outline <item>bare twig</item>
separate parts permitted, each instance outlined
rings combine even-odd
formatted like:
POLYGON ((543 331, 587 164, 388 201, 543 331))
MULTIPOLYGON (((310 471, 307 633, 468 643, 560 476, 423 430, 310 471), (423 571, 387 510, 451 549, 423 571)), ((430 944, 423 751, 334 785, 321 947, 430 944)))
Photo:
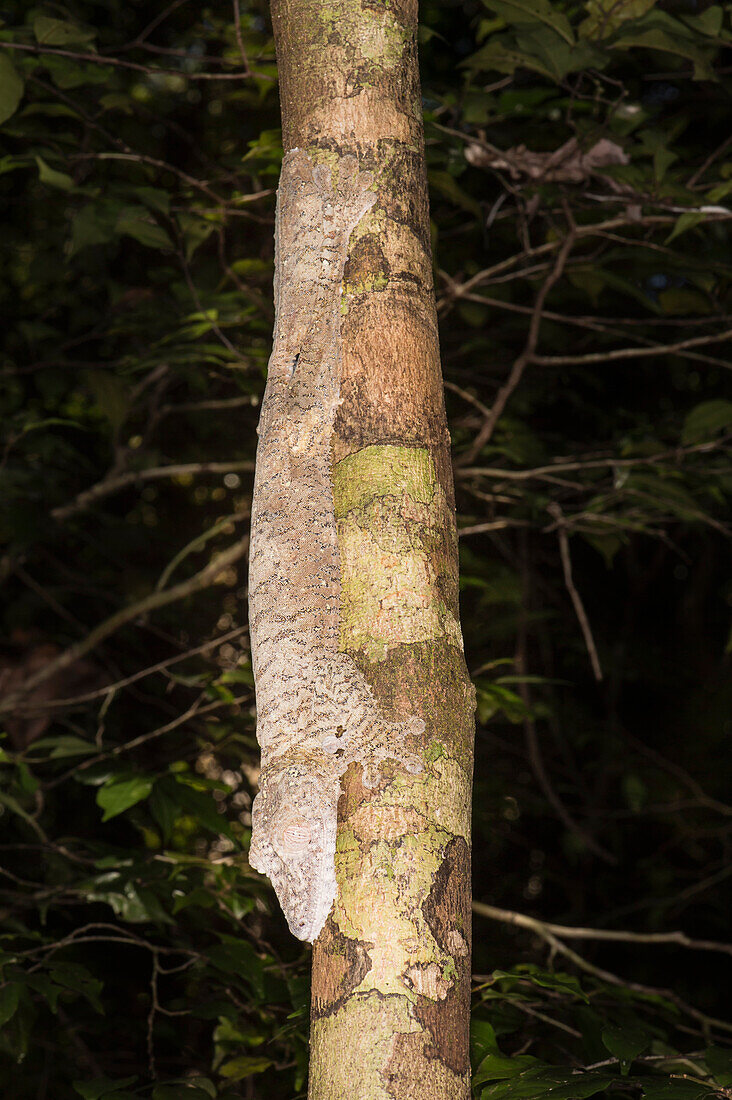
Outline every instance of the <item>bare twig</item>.
MULTIPOLYGON (((526 249, 477 273, 462 284, 451 283, 450 292, 438 301, 438 312, 443 313, 465 294, 491 281, 498 275, 512 268, 523 261, 553 253, 560 247, 562 242, 556 238, 533 248, 526 249)), ((628 215, 615 217, 592 225, 577 226, 575 232, 577 240, 595 236, 599 233, 617 228, 626 227, 642 228, 657 225, 667 225, 676 222, 676 214, 645 215, 640 223, 634 218, 628 215)), ((710 220, 732 218, 732 211, 709 216, 710 220)))
POLYGON ((152 968, 150 984, 150 1006, 147 1021, 147 1043, 148 1067, 150 1076, 154 1081, 157 1075, 154 1048, 154 1024, 156 1011, 160 1009, 158 998, 158 976, 160 972, 158 953, 153 947, 152 952, 152 968))
MULTIPOLYGON (((538 365, 546 366, 559 365, 580 365, 666 355, 692 348, 716 343, 727 342, 732 338, 732 330, 727 330, 721 333, 698 336, 668 344, 658 344, 648 347, 611 349, 607 351, 565 356, 537 355, 533 356, 533 361, 538 365)), ((729 369, 732 369, 732 363, 719 361, 729 369)))
MULTIPOLYGON (((34 710, 45 710, 78 705, 105 696, 109 696, 138 681, 176 664, 215 648, 248 631, 248 626, 240 626, 224 634, 201 645, 171 657, 98 689, 72 697, 45 701, 41 704, 34 703, 34 710)), ((27 762, 33 762, 26 756, 27 762)))
POLYGON ((243 395, 238 397, 205 400, 198 402, 188 402, 164 406, 160 411, 159 417, 182 413, 255 406, 258 402, 256 395, 243 395))
POLYGON ((623 930, 613 930, 576 926, 567 926, 541 920, 516 911, 506 910, 479 902, 473 902, 474 911, 489 918, 537 932, 544 930, 561 939, 580 939, 596 941, 637 944, 665 944, 681 946, 691 950, 716 952, 732 956, 732 944, 693 938, 681 931, 646 933, 623 930))
POLYGON ((616 939, 620 942, 655 943, 671 943, 698 950, 732 953, 732 945, 693 940, 681 933, 604 933, 600 930, 586 929, 573 929, 548 923, 521 913, 505 910, 479 902, 474 901, 471 906, 476 914, 495 920, 532 931, 543 939, 555 954, 559 954, 573 963, 581 970, 609 984, 629 988, 637 992, 663 997, 700 1022, 704 1028, 714 1027, 732 1033, 732 1023, 709 1016, 690 1005, 672 991, 648 986, 624 979, 589 962, 562 942, 562 938, 569 938, 574 933, 581 933, 574 938, 601 939, 616 939))
POLYGON ((458 528, 458 537, 464 537, 470 535, 485 533, 502 529, 531 526, 529 521, 505 519, 482 523, 458 528))
POLYGON ((625 737, 637 750, 672 775, 688 788, 695 797, 699 803, 726 816, 732 816, 732 806, 707 795, 699 783, 684 769, 632 735, 626 732, 625 737))
POLYGON ((572 565, 565 520, 561 507, 555 501, 547 505, 547 510, 556 520, 556 528, 559 544, 565 584, 570 596, 582 633, 589 657, 595 679, 600 682, 604 679, 596 646, 589 621, 580 595, 573 580, 572 565))
POLYGON ((27 52, 40 56, 53 55, 103 66, 122 68, 143 73, 147 75, 170 76, 187 80, 212 80, 239 81, 248 79, 253 75, 266 79, 274 79, 267 74, 253 73, 248 69, 244 72, 228 73, 193 73, 148 66, 108 55, 67 50, 40 45, 3 41, 3 48, 27 52))
POLYGON ((186 463, 131 471, 112 477, 106 477, 81 493, 70 503, 53 508, 51 514, 59 523, 88 508, 97 501, 131 486, 148 481, 200 474, 218 474, 239 471, 252 471, 255 465, 251 460, 237 462, 208 462, 186 463))
POLYGON ((61 670, 68 667, 125 624, 161 607, 169 605, 212 585, 223 571, 246 554, 248 547, 248 539, 244 539, 219 554, 203 569, 193 576, 169 589, 152 593, 141 600, 120 610, 93 628, 86 637, 68 648, 26 680, 23 685, 0 702, 0 713, 12 712, 31 691, 61 670))
POLYGON ((538 293, 529 326, 529 330, 524 350, 514 362, 506 382, 499 390, 492 405, 490 412, 474 441, 465 453, 456 461, 455 466, 464 466, 471 463, 490 439, 497 423, 508 401, 520 382, 526 368, 534 359, 539 336, 545 301, 550 291, 561 277, 576 238, 576 228, 565 204, 569 228, 552 269, 538 293))
POLYGON ((251 75, 248 58, 245 50, 241 28, 241 17, 239 0, 233 0, 234 27, 237 43, 245 74, 251 75))
POLYGON ((534 775, 546 798, 566 828, 580 838, 587 848, 609 864, 617 864, 617 858, 606 849, 575 820, 554 789, 544 763, 535 722, 530 712, 531 703, 529 689, 525 679, 528 671, 527 662, 527 621, 528 573, 525 536, 522 540, 522 567, 524 593, 518 627, 514 660, 514 667, 519 677, 518 692, 527 711, 523 724, 527 752, 534 775))
POLYGON ((653 455, 622 459, 611 456, 604 458, 596 458, 561 461, 547 465, 525 470, 514 470, 497 467, 465 467, 460 469, 456 476, 464 478, 474 475, 486 476, 492 478, 519 481, 528 480, 550 474, 596 468, 630 468, 637 465, 651 465, 670 460, 678 460, 683 456, 696 453, 707 453, 717 450, 732 439, 732 435, 726 434, 716 440, 668 450, 653 455))
POLYGON ((712 151, 700 167, 689 179, 686 184, 686 188, 693 189, 695 185, 711 165, 732 143, 732 135, 729 135, 716 149, 712 151))

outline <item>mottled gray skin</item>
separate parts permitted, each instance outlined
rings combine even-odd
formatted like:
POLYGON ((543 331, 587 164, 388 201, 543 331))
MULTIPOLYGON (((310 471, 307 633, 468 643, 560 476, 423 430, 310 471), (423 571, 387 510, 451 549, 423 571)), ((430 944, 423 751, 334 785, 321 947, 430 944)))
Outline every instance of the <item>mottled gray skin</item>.
POLYGON ((258 716, 257 735, 262 751, 260 790, 253 804, 250 864, 271 878, 293 935, 313 943, 325 923, 336 892, 334 862, 340 777, 352 761, 363 764, 365 784, 375 786, 381 761, 393 759, 413 771, 422 770, 419 760, 404 748, 405 735, 423 732, 421 719, 393 723, 383 718, 366 679, 349 656, 339 652, 340 571, 331 475, 331 438, 340 389, 340 302, 349 235, 375 201, 370 174, 360 171, 355 157, 341 157, 336 167, 314 166, 307 153, 294 149, 284 157, 278 193, 275 263, 275 333, 260 421, 252 510, 249 583, 249 619, 258 716))

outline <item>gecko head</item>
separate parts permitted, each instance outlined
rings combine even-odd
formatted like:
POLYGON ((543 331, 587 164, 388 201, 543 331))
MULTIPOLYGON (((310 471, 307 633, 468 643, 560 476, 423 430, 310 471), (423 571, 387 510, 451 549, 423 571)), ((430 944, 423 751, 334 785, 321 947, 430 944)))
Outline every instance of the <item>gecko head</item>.
POLYGON ((336 893, 334 859, 335 855, 337 791, 330 791, 330 785, 308 775, 304 767, 295 765, 266 776, 252 807, 252 841, 249 858, 250 865, 270 878, 291 931, 299 939, 310 942, 316 939, 326 920, 336 893))

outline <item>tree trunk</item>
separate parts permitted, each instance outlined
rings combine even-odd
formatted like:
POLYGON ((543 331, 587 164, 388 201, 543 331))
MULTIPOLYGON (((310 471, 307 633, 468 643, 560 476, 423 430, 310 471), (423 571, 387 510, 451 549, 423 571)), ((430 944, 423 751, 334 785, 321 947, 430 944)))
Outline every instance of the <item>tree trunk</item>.
POLYGON ((330 450, 340 576, 339 648, 361 669, 381 710, 395 723, 415 715, 424 720, 425 733, 413 743, 424 769, 413 776, 397 763, 385 763, 372 790, 360 763, 351 763, 341 780, 336 855, 337 896, 313 951, 310 1100, 465 1100, 469 1095, 470 919, 470 817, 474 694, 466 671, 458 622, 457 545, 448 433, 445 417, 432 280, 427 189, 416 42, 417 6, 413 0, 335 0, 273 0, 272 9, 279 69, 285 154, 298 148, 337 177, 350 156, 372 177, 376 200, 352 231, 340 289, 340 391, 330 450))

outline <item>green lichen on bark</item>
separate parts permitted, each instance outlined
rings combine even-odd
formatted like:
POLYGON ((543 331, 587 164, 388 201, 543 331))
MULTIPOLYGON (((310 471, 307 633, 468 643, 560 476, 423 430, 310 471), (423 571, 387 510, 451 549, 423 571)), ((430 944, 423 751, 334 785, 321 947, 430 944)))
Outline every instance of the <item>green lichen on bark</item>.
POLYGON ((439 551, 450 519, 443 492, 437 480, 434 464, 427 449, 392 445, 370 446, 343 459, 332 472, 341 569, 341 619, 340 646, 345 652, 361 651, 371 662, 384 660, 396 645, 443 638, 456 647, 463 648, 459 625, 443 596, 437 563, 441 558, 439 551))
POLYGON ((332 46, 338 46, 347 51, 354 61, 370 62, 374 69, 370 80, 374 83, 403 64, 404 47, 409 43, 409 30, 385 7, 376 8, 361 4, 361 0, 343 0, 338 5, 318 4, 314 9, 314 15, 323 37, 332 46))

